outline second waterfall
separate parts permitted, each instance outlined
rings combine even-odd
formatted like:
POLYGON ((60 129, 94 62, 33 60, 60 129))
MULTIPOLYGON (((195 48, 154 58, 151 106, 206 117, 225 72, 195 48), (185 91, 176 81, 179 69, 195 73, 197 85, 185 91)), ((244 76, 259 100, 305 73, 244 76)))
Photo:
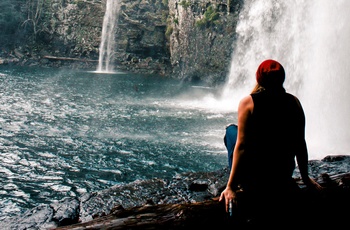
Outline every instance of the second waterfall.
POLYGON ((114 54, 116 46, 115 36, 117 24, 118 17, 120 8, 120 4, 118 0, 107 0, 106 5, 106 9, 104 17, 103 24, 99 54, 99 63, 97 68, 97 72, 103 72, 107 73, 114 72, 114 54))

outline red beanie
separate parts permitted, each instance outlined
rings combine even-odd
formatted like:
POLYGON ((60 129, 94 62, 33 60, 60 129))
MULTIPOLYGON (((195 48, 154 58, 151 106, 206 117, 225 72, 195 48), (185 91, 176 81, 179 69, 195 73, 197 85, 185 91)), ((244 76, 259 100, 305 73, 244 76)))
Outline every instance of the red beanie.
POLYGON ((285 72, 283 66, 278 62, 274 60, 269 59, 262 62, 259 66, 256 73, 256 77, 257 83, 265 88, 277 88, 282 87, 283 83, 285 79, 285 72))

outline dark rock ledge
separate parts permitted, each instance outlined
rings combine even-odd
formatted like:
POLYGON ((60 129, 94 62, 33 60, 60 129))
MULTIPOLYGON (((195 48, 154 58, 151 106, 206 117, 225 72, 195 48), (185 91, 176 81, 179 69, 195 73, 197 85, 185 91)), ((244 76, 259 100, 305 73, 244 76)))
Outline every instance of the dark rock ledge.
MULTIPOLYGON (((36 207, 19 216, 5 221, 2 225, 2 229, 14 230, 35 229, 143 229, 183 229, 187 227, 205 227, 209 224, 214 224, 218 227, 227 219, 223 206, 216 200, 227 182, 228 174, 227 168, 213 172, 204 172, 179 174, 170 180, 165 180, 156 178, 151 180, 135 181, 129 184, 117 185, 105 190, 86 194, 81 197, 63 199, 59 202, 36 207)), ((340 155, 328 156, 321 160, 309 160, 310 175, 325 187, 327 192, 327 199, 324 205, 325 210, 314 210, 315 212, 330 213, 327 217, 332 218, 331 222, 335 224, 344 221, 338 219, 349 215, 350 195, 350 156, 340 155)), ((300 179, 298 170, 295 170, 295 177, 301 188, 305 189, 300 179)), ((319 223, 325 220, 314 220, 319 223)), ((267 184, 269 184, 269 178, 267 178, 267 184)))

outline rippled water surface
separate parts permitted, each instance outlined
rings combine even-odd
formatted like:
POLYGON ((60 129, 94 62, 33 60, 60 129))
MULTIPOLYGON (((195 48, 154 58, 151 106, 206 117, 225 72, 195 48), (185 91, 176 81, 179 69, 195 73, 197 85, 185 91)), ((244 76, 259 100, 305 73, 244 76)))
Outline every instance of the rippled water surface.
POLYGON ((225 148, 223 144, 224 127, 235 119, 233 114, 219 110, 214 106, 210 105, 215 97, 214 89, 203 87, 155 76, 136 75, 123 73, 107 74, 99 74, 91 72, 69 71, 50 69, 7 67, 0 67, 0 98, 1 102, 0 123, 0 220, 6 217, 43 203, 49 203, 67 196, 79 196, 84 193, 103 189, 119 183, 131 182, 137 179, 162 178, 169 178, 178 173, 193 171, 212 171, 226 166, 227 162, 225 148))

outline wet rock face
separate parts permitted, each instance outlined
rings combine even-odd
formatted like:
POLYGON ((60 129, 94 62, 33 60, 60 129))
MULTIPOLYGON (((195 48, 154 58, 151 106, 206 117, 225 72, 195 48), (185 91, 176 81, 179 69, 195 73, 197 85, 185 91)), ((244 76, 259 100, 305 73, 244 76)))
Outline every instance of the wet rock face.
MULTIPOLYGON (((189 0, 185 1, 175 0, 122 0, 118 20, 116 35, 116 46, 115 55, 118 68, 129 71, 141 73, 154 73, 191 81, 198 81, 213 85, 223 83, 229 70, 235 35, 235 29, 239 12, 243 3, 243 0, 221 0, 217 1, 207 0, 189 0)), ((86 45, 90 44, 89 48, 85 47, 81 53, 92 54, 98 53, 97 46, 88 41, 99 41, 98 34, 85 33, 74 28, 72 33, 85 34, 90 37, 85 39, 86 45)), ((85 25, 93 25, 96 21, 96 17, 89 17, 92 7, 86 7, 81 10, 84 16, 85 25)), ((101 14, 97 21, 102 22, 101 14)), ((92 28, 99 28, 95 24, 92 28)), ((79 37, 72 34, 72 38, 79 37)))
POLYGON ((169 74, 170 72, 169 57, 170 55, 165 34, 167 24, 168 8, 166 1, 158 0, 147 1, 143 0, 122 0, 118 21, 118 25, 116 33, 116 40, 117 44, 116 49, 116 63, 122 68, 129 71, 143 73, 157 73, 163 75, 169 74))
POLYGON ((215 84, 224 81, 228 73, 233 49, 233 44, 235 37, 235 30, 239 12, 243 3, 241 0, 225 0, 213 1, 203 0, 195 1, 191 0, 185 1, 173 0, 169 0, 169 12, 167 30, 169 37, 170 50, 171 56, 170 56, 173 73, 180 78, 195 81, 203 81, 209 84, 215 84))
POLYGON ((81 199, 81 206, 80 221, 85 222, 93 218, 109 214, 113 208, 121 206, 125 209, 140 206, 147 204, 165 204, 188 203, 203 201, 218 195, 218 192, 226 182, 228 175, 228 170, 221 170, 216 172, 202 173, 187 173, 178 175, 171 180, 165 180, 156 178, 151 180, 142 180, 123 185, 117 185, 105 190, 90 194, 86 194, 86 196, 81 199))
POLYGON ((151 204, 168 204, 191 203, 202 201, 215 197, 225 184, 228 177, 228 170, 224 169, 216 172, 196 173, 187 173, 178 175, 171 180, 165 180, 156 178, 149 180, 139 180, 126 184, 116 185, 108 189, 91 193, 87 193, 81 197, 74 198, 65 198, 59 202, 48 205, 42 205, 32 209, 23 214, 18 217, 5 220, 4 224, 8 230, 29 229, 48 229, 60 226, 69 225, 80 222, 87 222, 97 217, 105 216, 118 209, 126 209, 151 204))
MULTIPOLYGON (((116 33, 115 64, 119 69, 134 72, 148 74, 158 74, 191 81, 200 81, 212 85, 223 83, 228 73, 235 35, 235 28, 238 16, 243 0, 185 0, 121 0, 116 33)), ((15 63, 23 65, 41 65, 51 67, 62 67, 96 69, 98 63, 92 62, 76 62, 42 59, 46 56, 65 57, 98 60, 104 14, 106 9, 106 0, 49 0, 44 3, 42 9, 45 13, 37 22, 35 31, 30 29, 17 32, 26 34, 15 48, 0 50, 0 63, 15 63)), ((24 2, 19 15, 23 14, 23 18, 27 18, 27 13, 24 2)), ((16 36, 14 33, 7 36, 16 36)))

